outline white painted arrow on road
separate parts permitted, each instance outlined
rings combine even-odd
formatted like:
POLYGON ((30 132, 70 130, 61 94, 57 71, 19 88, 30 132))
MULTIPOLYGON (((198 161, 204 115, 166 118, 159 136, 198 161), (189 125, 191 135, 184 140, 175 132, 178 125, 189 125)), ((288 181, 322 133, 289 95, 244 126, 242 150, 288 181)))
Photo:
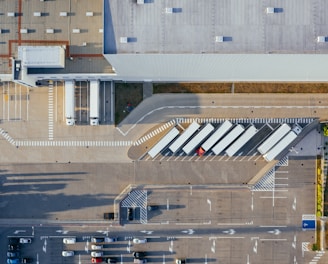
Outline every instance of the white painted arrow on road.
POLYGON ((67 234, 69 231, 65 230, 56 230, 57 233, 67 234))
POLYGON ((43 250, 46 254, 47 248, 47 239, 44 240, 43 250))
POLYGON ((130 247, 131 249, 131 240, 129 240, 127 248, 127 252, 130 253, 131 252, 130 247))
POLYGON ((213 243, 211 247, 211 250, 214 254, 216 250, 215 246, 216 244, 216 243, 215 239, 214 241, 213 239, 213 243))
POLYGON ((88 254, 89 250, 89 241, 87 240, 85 247, 85 250, 88 254))
POLYGON ((271 233, 275 235, 278 235, 282 232, 278 229, 276 229, 272 231, 268 231, 268 233, 271 233))
POLYGON ((295 196, 292 206, 293 210, 296 211, 296 198, 295 196))
POLYGON ((230 230, 223 231, 223 233, 231 235, 235 234, 237 232, 233 229, 228 229, 230 230))
POLYGON ((169 250, 172 254, 173 250, 173 240, 171 240, 171 245, 169 246, 169 250))
POLYGON ((292 242, 292 246, 295 250, 296 246, 296 235, 294 235, 294 241, 292 242))
POLYGON ((26 232, 26 230, 15 230, 14 234, 16 234, 26 232))
POLYGON ((257 244, 258 246, 257 240, 255 240, 255 244, 253 248, 254 253, 257 253, 257 244))
POLYGON ((104 235, 108 235, 109 231, 98 230, 97 232, 100 233, 104 235))
POLYGON ((143 233, 144 233, 148 235, 152 234, 154 231, 150 231, 142 230, 144 231, 139 231, 143 233))
POLYGON ((185 233, 191 235, 195 232, 193 229, 190 229, 182 231, 182 233, 185 233))

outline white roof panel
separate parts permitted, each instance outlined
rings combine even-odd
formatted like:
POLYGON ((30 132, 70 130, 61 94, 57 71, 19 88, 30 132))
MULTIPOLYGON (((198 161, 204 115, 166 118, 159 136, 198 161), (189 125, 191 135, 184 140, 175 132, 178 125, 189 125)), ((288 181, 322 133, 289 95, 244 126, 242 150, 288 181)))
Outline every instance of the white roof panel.
POLYGON ((18 49, 18 57, 22 62, 23 67, 34 68, 65 68, 65 49, 61 46, 19 46, 18 49))
POLYGON ((146 79, 154 81, 234 81, 265 82, 276 81, 287 82, 316 82, 327 81, 328 54, 121 54, 111 55, 107 54, 105 57, 115 69, 117 75, 127 80, 138 80, 142 81, 146 79))

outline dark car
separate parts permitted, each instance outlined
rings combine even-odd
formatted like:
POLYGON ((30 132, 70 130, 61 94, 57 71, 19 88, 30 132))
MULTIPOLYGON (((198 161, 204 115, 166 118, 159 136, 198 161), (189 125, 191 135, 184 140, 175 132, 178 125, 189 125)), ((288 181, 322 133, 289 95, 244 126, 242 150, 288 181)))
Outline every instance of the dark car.
POLYGON ((33 261, 33 259, 31 258, 22 258, 21 261, 21 263, 32 263, 33 261))
POLYGON ((114 220, 115 218, 115 214, 111 212, 107 213, 104 213, 104 219, 109 220, 114 220))
POLYGON ((101 243, 105 242, 105 238, 103 237, 92 237, 91 240, 92 243, 101 243))
POLYGON ((134 218, 134 209, 130 207, 130 208, 127 209, 127 220, 132 221, 134 218))
POLYGON ((117 262, 115 258, 107 258, 106 261, 106 263, 116 263, 117 262))
POLYGON ((10 258, 14 258, 19 257, 19 252, 15 251, 8 251, 7 253, 7 257, 10 258))
POLYGON ((10 244, 19 244, 19 238, 15 237, 12 237, 8 238, 9 245, 10 244))
POLYGON ((148 211, 158 210, 159 208, 159 206, 155 205, 148 205, 147 208, 148 211))
POLYGON ((20 262, 18 258, 8 258, 7 260, 7 264, 19 264, 20 262))
POLYGON ((19 250, 19 245, 17 244, 8 244, 8 251, 12 251, 19 250))
POLYGON ((133 252, 133 254, 134 258, 139 259, 141 259, 145 257, 146 256, 146 252, 133 252))

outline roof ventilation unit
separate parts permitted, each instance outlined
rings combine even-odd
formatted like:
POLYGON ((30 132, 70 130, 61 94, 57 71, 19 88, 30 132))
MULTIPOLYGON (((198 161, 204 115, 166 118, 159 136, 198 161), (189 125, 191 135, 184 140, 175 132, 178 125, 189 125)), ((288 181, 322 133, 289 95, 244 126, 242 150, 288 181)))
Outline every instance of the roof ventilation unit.
POLYGON ((326 42, 326 37, 324 36, 318 36, 317 39, 318 44, 319 43, 323 43, 326 42))
POLYGON ((120 37, 120 43, 128 43, 128 38, 126 37, 120 37))
POLYGON ((267 7, 266 10, 267 15, 268 14, 272 14, 275 13, 275 8, 273 7, 267 7))
POLYGON ((224 36, 215 36, 215 42, 222 43, 220 42, 224 42, 224 36))

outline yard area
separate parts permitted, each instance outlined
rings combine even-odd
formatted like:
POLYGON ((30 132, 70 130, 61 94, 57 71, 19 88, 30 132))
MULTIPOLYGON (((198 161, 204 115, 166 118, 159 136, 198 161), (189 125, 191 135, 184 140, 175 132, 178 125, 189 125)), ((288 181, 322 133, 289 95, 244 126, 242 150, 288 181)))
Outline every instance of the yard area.
MULTIPOLYGON (((153 83, 153 94, 166 93, 328 93, 328 83, 278 83, 280 82, 264 83, 238 82, 234 83, 230 82, 218 83, 207 82, 209 83, 153 83)), ((115 124, 119 124, 143 99, 143 83, 122 83, 120 82, 115 84, 115 124)))
POLYGON ((239 93, 324 93, 328 92, 328 83, 281 83, 277 82, 273 83, 262 83, 240 82, 232 83, 226 82, 228 83, 160 83, 154 84, 154 93, 232 93, 230 92, 239 93))

